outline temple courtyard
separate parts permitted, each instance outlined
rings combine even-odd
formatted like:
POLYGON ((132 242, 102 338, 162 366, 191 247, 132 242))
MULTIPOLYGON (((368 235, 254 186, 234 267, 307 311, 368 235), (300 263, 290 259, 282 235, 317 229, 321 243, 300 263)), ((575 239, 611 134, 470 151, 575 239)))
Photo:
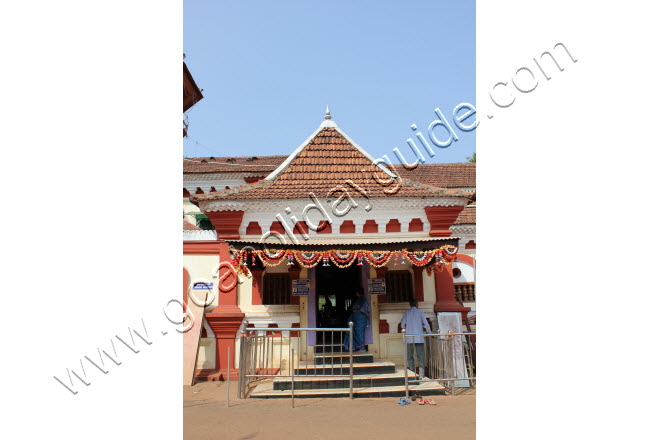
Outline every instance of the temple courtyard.
POLYGON ((415 401, 405 407, 397 405, 398 398, 366 398, 350 400, 346 398, 321 398, 295 399, 295 408, 291 408, 291 399, 237 399, 236 382, 230 382, 229 405, 227 409, 227 382, 201 382, 191 387, 183 386, 183 415, 184 439, 324 439, 328 438, 359 439, 420 438, 448 438, 453 440, 474 439, 476 435, 476 389, 457 389, 454 398, 449 395, 432 397, 438 405, 418 405, 415 401))

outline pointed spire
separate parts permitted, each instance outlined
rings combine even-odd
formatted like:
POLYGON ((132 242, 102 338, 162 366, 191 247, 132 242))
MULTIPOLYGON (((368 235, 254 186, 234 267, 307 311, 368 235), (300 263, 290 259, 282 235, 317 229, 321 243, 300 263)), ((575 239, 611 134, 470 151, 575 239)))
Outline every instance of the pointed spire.
POLYGON ((322 122, 320 128, 337 128, 337 124, 332 120, 332 118, 330 114, 329 105, 327 105, 326 108, 325 120, 322 122))

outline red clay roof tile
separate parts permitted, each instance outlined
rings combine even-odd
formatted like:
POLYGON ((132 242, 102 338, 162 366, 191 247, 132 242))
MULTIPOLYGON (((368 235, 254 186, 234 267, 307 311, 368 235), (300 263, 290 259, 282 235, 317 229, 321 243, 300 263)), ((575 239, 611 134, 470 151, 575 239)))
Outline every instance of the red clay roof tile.
POLYGON ((456 225, 472 224, 476 224, 476 205, 467 205, 461 212, 453 224, 456 225))
POLYGON ((397 186, 389 177, 340 133, 335 128, 325 127, 318 132, 272 181, 260 181, 255 186, 246 185, 212 194, 191 196, 191 201, 195 202, 205 200, 235 199, 306 198, 312 193, 319 197, 338 195, 339 188, 346 187, 351 194, 355 194, 356 189, 349 189, 353 184, 371 197, 465 197, 465 194, 412 180, 403 176, 399 189, 395 190, 397 186), (390 183, 383 185, 377 182, 390 183))
POLYGON ((421 164, 410 171, 401 165, 394 165, 394 171, 403 178, 407 178, 416 181, 425 182, 437 187, 458 188, 476 188, 476 164, 472 163, 440 163, 436 164, 421 164))
POLYGON ((228 172, 260 172, 266 175, 276 169, 289 156, 283 155, 278 156, 257 156, 235 157, 207 157, 183 158, 183 173, 205 173, 228 172))
POLYGON ((200 230, 202 229, 192 224, 184 219, 183 222, 183 230, 200 230))

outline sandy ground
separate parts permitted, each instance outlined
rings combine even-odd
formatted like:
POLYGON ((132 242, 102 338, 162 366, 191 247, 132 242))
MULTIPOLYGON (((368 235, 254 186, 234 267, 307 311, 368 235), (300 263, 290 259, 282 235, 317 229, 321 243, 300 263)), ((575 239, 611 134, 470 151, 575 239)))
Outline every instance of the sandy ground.
POLYGON ((425 405, 421 406, 415 402, 403 407, 397 405, 398 398, 362 399, 333 398, 327 399, 296 399, 295 408, 291 408, 291 399, 237 399, 235 383, 230 384, 230 408, 226 407, 227 388, 225 382, 203 382, 191 387, 183 387, 183 413, 184 439, 325 439, 332 438, 344 440, 357 438, 364 439, 385 439, 438 438, 454 440, 472 439, 476 437, 475 411, 476 393, 474 389, 458 390, 456 396, 435 396, 436 406, 425 405))

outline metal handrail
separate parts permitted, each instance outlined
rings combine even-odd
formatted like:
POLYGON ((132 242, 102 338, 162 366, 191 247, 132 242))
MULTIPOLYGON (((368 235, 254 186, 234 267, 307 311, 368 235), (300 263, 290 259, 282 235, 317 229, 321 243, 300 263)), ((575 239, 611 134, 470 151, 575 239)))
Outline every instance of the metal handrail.
POLYGON ((240 335, 238 393, 238 398, 246 398, 249 385, 255 381, 270 378, 291 378, 292 400, 294 395, 295 377, 349 377, 349 397, 353 399, 353 325, 351 321, 348 328, 246 328, 248 322, 243 322, 240 335), (341 348, 339 352, 339 364, 335 363, 335 354, 332 350, 330 357, 331 363, 326 365, 327 354, 325 348, 340 346, 334 343, 334 332, 340 332, 340 336, 343 341, 344 333, 348 335, 349 342, 348 363, 348 374, 343 374, 345 350, 341 348), (321 334, 321 343, 317 340, 314 346, 311 359, 308 352, 310 332, 314 332, 315 337, 321 334), (296 369, 295 362, 303 360, 303 350, 300 345, 305 332, 304 351, 305 366, 299 362, 296 369), (285 353, 289 355, 288 364, 288 373, 282 369, 285 353), (331 345, 326 345, 325 332, 331 332, 331 345), (275 332, 279 333, 279 355, 276 351, 275 332), (294 350, 292 338, 297 338, 298 349, 294 350), (320 356, 316 352, 316 346, 321 346, 322 352, 320 356), (317 365, 317 360, 321 356, 323 362, 317 365), (289 332, 288 338, 284 339, 284 332, 289 332), (291 336, 291 332, 295 332, 297 336, 291 336), (287 344, 289 348, 285 352, 284 348, 287 344), (313 364, 309 364, 310 359, 313 364))
MULTIPOLYGON (((409 383, 433 382, 444 383, 451 386, 451 395, 455 396, 455 381, 460 380, 469 381, 471 387, 476 381, 476 374, 471 374, 476 370, 473 356, 475 348, 472 340, 469 336, 476 336, 476 332, 459 332, 455 333, 451 332, 443 334, 437 333, 423 334, 419 335, 415 334, 407 334, 405 329, 402 329, 404 359, 405 385, 406 398, 409 398, 409 383), (418 379, 409 379, 408 352, 408 347, 407 339, 412 337, 437 338, 438 342, 437 347, 429 341, 428 349, 429 355, 424 364, 429 366, 430 374, 437 377, 421 377, 418 379), (453 341, 456 336, 460 337, 461 349, 463 357, 463 361, 467 360, 467 365, 464 365, 467 371, 467 377, 457 377, 457 371, 455 347, 453 342, 450 350, 448 342, 453 341), (433 351, 435 346, 438 351, 433 351)), ((427 340, 424 340, 425 351, 426 353, 427 340)))

